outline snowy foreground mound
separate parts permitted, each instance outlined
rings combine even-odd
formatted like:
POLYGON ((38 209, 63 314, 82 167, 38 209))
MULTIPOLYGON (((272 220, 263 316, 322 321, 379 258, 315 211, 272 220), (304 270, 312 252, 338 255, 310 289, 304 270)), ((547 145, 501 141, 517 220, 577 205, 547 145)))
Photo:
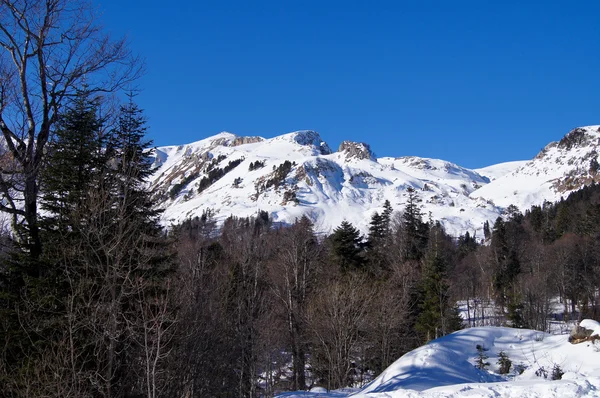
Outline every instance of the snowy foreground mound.
POLYGON ((570 344, 566 335, 550 335, 538 331, 507 328, 483 327, 462 330, 431 342, 406 354, 391 365, 373 381, 362 389, 353 393, 335 392, 300 392, 283 394, 284 397, 390 397, 596 397, 600 397, 600 344, 591 342, 575 345, 570 344), (498 355, 501 351, 507 354, 513 365, 508 375, 498 375, 498 355), (477 345, 483 346, 490 365, 487 370, 479 370, 474 366, 477 355, 477 345), (559 367, 564 373, 561 380, 550 380, 554 367, 559 367), (524 370, 521 375, 516 371, 519 367, 524 370))

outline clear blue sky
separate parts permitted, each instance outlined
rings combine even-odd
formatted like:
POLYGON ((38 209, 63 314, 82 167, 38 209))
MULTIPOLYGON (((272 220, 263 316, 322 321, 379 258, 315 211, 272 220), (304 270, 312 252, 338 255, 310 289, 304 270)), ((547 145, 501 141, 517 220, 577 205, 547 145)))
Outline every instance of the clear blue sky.
POLYGON ((137 98, 150 120, 150 134, 156 145, 184 144, 224 131, 269 137, 300 129, 314 129, 335 149, 345 139, 368 142, 379 157, 411 155, 446 159, 467 167, 479 167, 499 162, 532 158, 548 142, 559 139, 571 129, 579 125, 600 124, 600 1, 392 1, 276 0, 272 1, 182 0, 96 0, 106 29, 117 35, 127 34, 133 50, 146 58, 148 72, 138 83, 144 90, 137 98))

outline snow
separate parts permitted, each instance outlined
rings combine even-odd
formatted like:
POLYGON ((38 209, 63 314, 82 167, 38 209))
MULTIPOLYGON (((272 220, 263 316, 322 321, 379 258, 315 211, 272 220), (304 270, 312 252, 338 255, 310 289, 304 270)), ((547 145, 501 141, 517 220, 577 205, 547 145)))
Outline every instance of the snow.
POLYGON ((487 178, 491 181, 495 180, 503 176, 511 173, 524 166, 528 161, 523 160, 519 161, 513 161, 501 163, 489 166, 482 168, 472 170, 478 173, 478 174, 487 178))
POLYGON ((586 319, 582 321, 581 321, 579 325, 580 326, 589 330, 592 330, 592 334, 589 336, 600 336, 600 323, 598 322, 593 320, 586 319))
MULTIPOLYGON (((562 146, 555 142, 548 144, 536 157, 506 174, 498 176, 490 183, 470 194, 470 198, 481 198, 492 201, 495 205, 505 208, 513 203, 523 211, 535 204, 540 206, 545 201, 555 202, 568 195, 571 191, 580 189, 584 183, 566 184, 566 176, 573 174, 580 177, 587 177, 591 159, 598 157, 597 153, 600 135, 598 131, 599 126, 588 126, 580 128, 585 134, 586 140, 582 143, 569 148, 562 146)), ((490 170, 495 172, 495 166, 483 170, 484 174, 490 170)))
POLYGON ((154 188, 163 192, 163 224, 169 225, 181 222, 187 218, 200 215, 206 209, 214 210, 219 223, 231 215, 243 217, 256 215, 259 210, 267 211, 276 223, 289 224, 306 214, 313 221, 318 232, 329 233, 343 221, 349 221, 366 234, 373 212, 382 210, 385 201, 389 200, 395 211, 402 211, 406 204, 409 187, 417 191, 424 220, 439 220, 450 234, 456 236, 469 232, 477 238, 483 238, 482 228, 485 221, 494 222, 497 217, 505 214, 505 208, 514 203, 523 211, 535 204, 541 205, 545 200, 556 201, 580 185, 556 188, 565 185, 564 180, 569 173, 587 174, 591 157, 596 156, 599 134, 596 126, 583 128, 588 139, 581 144, 568 149, 552 142, 534 160, 509 162, 473 170, 442 160, 408 156, 359 159, 344 152, 332 152, 326 142, 314 131, 298 131, 267 139, 259 138, 243 141, 243 137, 225 132, 187 145, 160 147, 155 152, 156 173, 152 182, 154 188), (233 160, 244 159, 239 165, 201 193, 197 193, 197 184, 205 176, 208 161, 225 157, 216 167, 223 167, 233 160), (271 187, 263 192, 256 192, 261 182, 271 177, 274 169, 287 160, 294 164, 281 188, 271 187), (200 173, 176 197, 170 199, 169 190, 192 173, 200 173), (290 190, 295 190, 297 202, 284 202, 283 195, 290 190), (266 166, 249 172, 249 164, 258 160, 266 166), (242 181, 234 187, 235 180, 242 181))
MULTIPOLYGON (((350 396, 354 398, 437 397, 600 397, 600 344, 588 343, 573 345, 569 343, 567 335, 552 335, 532 330, 497 327, 478 327, 462 330, 435 340, 406 354, 391 365, 368 385, 354 393, 345 391, 323 392, 293 392, 280 395, 287 397, 343 397, 350 396), (501 351, 506 353, 513 365, 508 375, 498 375, 498 355, 501 351), (476 369, 477 344, 483 346, 490 366, 485 370, 476 369), (552 368, 557 365, 565 372, 561 380, 551 380, 552 368), (525 369, 521 375, 515 370, 517 364, 525 369), (545 379, 542 370, 548 375, 545 379)), ((585 320, 580 325, 599 327, 598 322, 585 320)))
POLYGON ((450 234, 459 235, 468 230, 481 238, 483 222, 497 218, 501 210, 483 200, 469 198, 469 194, 487 183, 487 179, 473 171, 442 160, 412 157, 369 159, 350 158, 341 152, 330 153, 329 147, 315 131, 298 131, 273 138, 236 146, 230 145, 237 137, 230 133, 224 133, 187 145, 157 148, 155 162, 157 169, 153 181, 154 187, 168 193, 171 187, 199 168, 203 160, 227 157, 218 165, 222 166, 235 159, 244 159, 242 163, 200 194, 194 188, 204 175, 200 173, 177 197, 164 203, 163 223, 167 225, 180 222, 187 218, 199 215, 207 208, 215 209, 217 220, 221 221, 232 214, 243 217, 255 215, 259 210, 268 211, 276 222, 288 224, 305 214, 312 219, 318 232, 328 233, 346 219, 366 233, 372 213, 383 210, 384 201, 389 200, 395 210, 401 211, 405 206, 408 188, 414 188, 420 196, 424 220, 431 218, 441 220, 450 234), (272 187, 256 196, 256 186, 286 160, 295 163, 282 188, 276 189, 272 187), (283 193, 294 186, 296 190, 297 203, 283 203, 283 193), (248 165, 259 160, 266 166, 249 172, 248 165), (233 181, 240 178, 242 182, 233 189, 233 181))

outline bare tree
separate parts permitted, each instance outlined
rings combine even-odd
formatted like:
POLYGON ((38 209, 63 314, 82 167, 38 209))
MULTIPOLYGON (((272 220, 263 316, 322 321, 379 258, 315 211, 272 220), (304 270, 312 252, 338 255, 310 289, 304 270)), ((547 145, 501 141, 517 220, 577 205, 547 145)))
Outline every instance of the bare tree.
POLYGON ((142 66, 140 60, 132 56, 124 39, 113 41, 97 24, 94 9, 88 0, 0 0, 0 130, 8 152, 2 154, 0 165, 0 191, 5 200, 0 205, 0 209, 13 215, 13 226, 24 225, 19 237, 28 247, 32 256, 37 257, 42 251, 38 222, 38 178, 44 155, 44 150, 61 108, 84 83, 91 92, 112 92, 129 84, 141 74, 142 66))
POLYGON ((286 326, 292 358, 292 390, 306 389, 305 370, 307 345, 306 326, 306 314, 309 295, 314 287, 321 248, 312 230, 312 223, 304 217, 289 228, 280 230, 278 234, 278 249, 269 270, 272 291, 279 301, 282 314, 286 326))
POLYGON ((364 342, 362 338, 364 331, 369 325, 370 306, 373 301, 373 292, 367 278, 363 275, 350 274, 345 278, 332 281, 329 286, 323 286, 314 297, 308 309, 308 318, 313 341, 313 371, 325 381, 328 389, 339 388, 353 383, 353 366, 352 359, 357 357, 364 349, 364 342))

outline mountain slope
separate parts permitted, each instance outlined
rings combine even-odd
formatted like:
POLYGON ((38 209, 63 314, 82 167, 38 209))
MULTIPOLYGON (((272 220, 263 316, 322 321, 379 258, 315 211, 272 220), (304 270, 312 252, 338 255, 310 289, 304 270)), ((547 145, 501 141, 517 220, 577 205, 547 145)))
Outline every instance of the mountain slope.
POLYGON ((441 220, 450 232, 457 234, 480 229, 484 221, 496 217, 502 210, 483 200, 470 198, 469 194, 490 181, 476 172, 442 160, 411 157, 377 159, 366 144, 344 141, 337 152, 332 152, 326 143, 314 131, 299 131, 268 139, 257 137, 238 137, 229 133, 223 133, 189 145, 158 148, 156 152, 156 173, 152 184, 159 193, 159 200, 166 209, 164 219, 166 224, 181 222, 186 218, 201 214, 204 209, 214 209, 219 220, 231 215, 252 216, 260 210, 269 211, 275 222, 290 223, 306 213, 315 223, 318 231, 328 232, 347 219, 365 232, 373 212, 382 210, 385 200, 389 200, 396 210, 403 210, 408 188, 416 189, 421 197, 423 216, 441 220))
POLYGON ((367 144, 344 141, 334 153, 315 131, 298 131, 268 139, 257 137, 241 137, 225 132, 188 145, 161 147, 155 151, 156 172, 151 183, 157 192, 158 205, 165 208, 163 220, 167 226, 201 214, 211 208, 220 222, 231 215, 242 217, 256 215, 259 210, 267 211, 275 222, 287 224, 306 214, 319 232, 328 233, 344 220, 350 221, 364 232, 368 231, 368 225, 373 212, 382 210, 385 200, 389 200, 394 210, 403 211, 409 189, 414 189, 420 197, 423 217, 441 221, 450 234, 457 235, 470 231, 480 238, 484 221, 494 221, 511 203, 523 210, 547 200, 553 201, 598 179, 597 148, 600 138, 597 126, 574 129, 560 141, 549 144, 533 160, 502 163, 473 171, 443 160, 414 157, 376 158, 367 144))
POLYGON ((545 201, 553 202, 586 185, 600 180, 598 172, 598 155, 600 140, 599 126, 588 126, 574 129, 558 142, 553 142, 549 144, 533 159, 519 166, 514 170, 494 180, 471 194, 471 198, 480 198, 492 201, 497 206, 506 207, 512 204, 524 210, 535 204, 541 204, 545 201))

